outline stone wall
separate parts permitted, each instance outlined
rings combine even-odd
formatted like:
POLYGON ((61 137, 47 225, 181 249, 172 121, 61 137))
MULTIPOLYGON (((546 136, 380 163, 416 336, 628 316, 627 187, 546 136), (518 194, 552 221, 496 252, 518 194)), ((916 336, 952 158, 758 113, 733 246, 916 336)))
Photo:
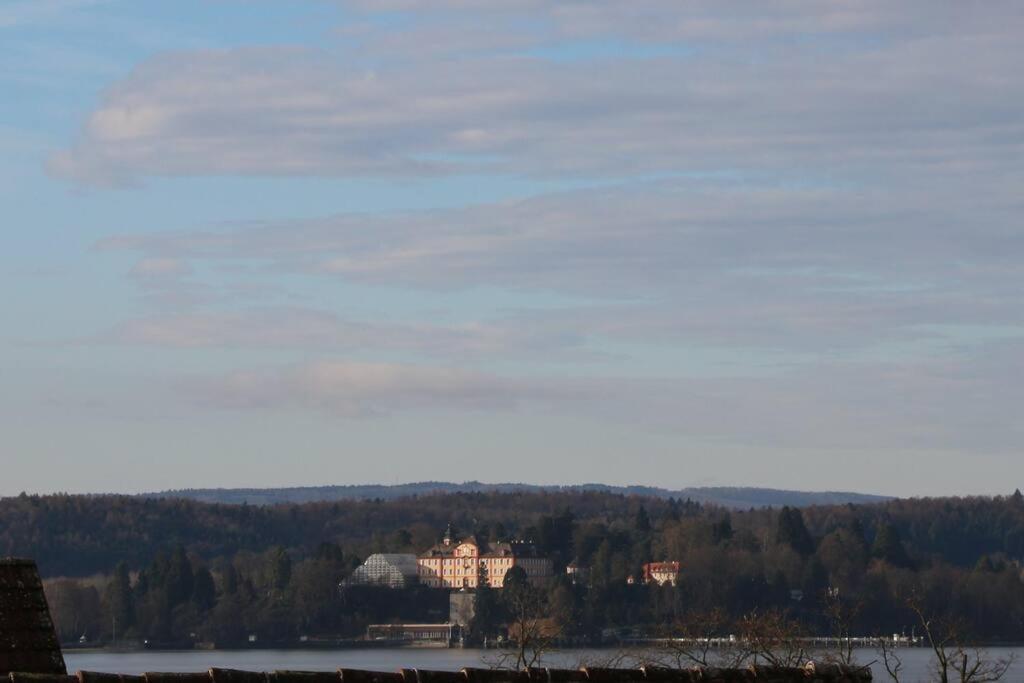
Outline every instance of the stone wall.
POLYGON ((223 669, 213 669, 200 673, 148 673, 138 676, 88 672, 79 672, 75 675, 52 675, 10 674, 11 683, 866 683, 873 679, 869 670, 833 664, 819 665, 809 664, 799 668, 755 667, 735 669, 698 668, 681 670, 653 668, 627 669, 588 668, 578 669, 555 669, 539 668, 523 671, 466 668, 458 672, 405 669, 395 672, 381 672, 339 668, 337 672, 305 672, 289 671, 257 672, 223 669))

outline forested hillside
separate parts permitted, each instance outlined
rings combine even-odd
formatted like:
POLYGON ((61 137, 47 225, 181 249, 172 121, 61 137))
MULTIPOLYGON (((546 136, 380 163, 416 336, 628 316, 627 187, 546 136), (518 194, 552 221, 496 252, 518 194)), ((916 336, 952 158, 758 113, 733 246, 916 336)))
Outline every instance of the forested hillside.
POLYGON ((620 626, 656 629, 674 623, 691 610, 721 608, 733 619, 754 610, 781 609, 820 632, 821 595, 834 592, 857 604, 856 630, 861 633, 898 633, 913 623, 904 606, 907 595, 918 595, 930 611, 963 617, 977 638, 1024 641, 1024 496, 899 500, 878 504, 730 511, 689 501, 588 492, 580 493, 479 493, 427 496, 388 501, 357 501, 259 507, 107 496, 24 496, 0 500, 0 554, 36 557, 45 575, 62 637, 108 637, 113 615, 124 633, 155 639, 177 640, 191 634, 228 643, 251 630, 283 639, 311 634, 358 635, 368 621, 437 616, 436 591, 341 595, 336 586, 358 562, 373 552, 416 552, 433 543, 450 521, 460 531, 495 539, 530 538, 555 560, 556 577, 546 589, 546 601, 572 617, 566 628, 582 636, 620 626), (679 560, 683 568, 677 588, 627 584, 649 560, 679 560), (562 571, 574 559, 591 570, 584 585, 570 585, 562 571))
POLYGON ((210 503, 269 505, 289 503, 328 502, 347 500, 391 500, 408 497, 458 493, 557 493, 566 494, 595 492, 661 498, 684 499, 736 509, 755 507, 804 507, 813 505, 862 504, 882 502, 890 498, 882 496, 842 491, 798 491, 751 487, 692 487, 676 490, 647 486, 616 486, 601 484, 582 484, 567 486, 502 483, 492 484, 473 481, 459 483, 429 481, 394 485, 343 485, 273 488, 225 488, 172 490, 141 495, 153 498, 178 498, 210 503))

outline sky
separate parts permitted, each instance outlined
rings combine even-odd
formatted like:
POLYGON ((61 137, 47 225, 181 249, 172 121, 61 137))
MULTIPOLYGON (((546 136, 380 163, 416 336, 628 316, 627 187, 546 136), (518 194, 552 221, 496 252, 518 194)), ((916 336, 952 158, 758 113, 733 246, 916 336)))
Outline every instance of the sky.
POLYGON ((0 492, 135 492, 190 487, 276 486, 452 480, 768 487, 923 495, 1008 493, 1024 483, 1024 49, 1024 5, 1014 0, 655 1, 651 0, 0 0, 0 492))

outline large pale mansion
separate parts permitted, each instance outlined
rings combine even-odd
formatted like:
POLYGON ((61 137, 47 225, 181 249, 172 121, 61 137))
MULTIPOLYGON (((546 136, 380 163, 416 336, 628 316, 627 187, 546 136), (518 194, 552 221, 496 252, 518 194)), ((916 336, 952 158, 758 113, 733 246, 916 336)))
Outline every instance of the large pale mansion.
POLYGON ((551 559, 541 556, 532 544, 524 542, 508 542, 488 543, 471 536, 458 541, 453 539, 450 528, 442 541, 417 557, 419 581, 426 586, 453 588, 476 588, 480 567, 484 567, 489 584, 495 588, 502 588, 506 571, 514 567, 521 567, 531 581, 540 581, 553 575, 551 559))

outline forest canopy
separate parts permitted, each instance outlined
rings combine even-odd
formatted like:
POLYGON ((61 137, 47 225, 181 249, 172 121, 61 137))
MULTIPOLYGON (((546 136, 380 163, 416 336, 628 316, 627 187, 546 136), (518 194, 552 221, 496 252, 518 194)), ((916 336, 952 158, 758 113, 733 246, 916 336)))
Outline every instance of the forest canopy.
POLYGON ((400 499, 266 506, 228 505, 123 496, 22 496, 0 500, 0 555, 35 557, 45 577, 62 637, 110 639, 118 623, 121 636, 173 640, 189 634, 223 642, 241 639, 249 629, 281 639, 320 634, 354 637, 371 621, 447 616, 447 600, 431 589, 413 588, 404 596, 379 590, 339 592, 338 585, 367 555, 376 552, 419 552, 435 542, 450 522, 460 531, 495 540, 529 539, 554 560, 555 576, 546 589, 548 601, 559 605, 568 630, 582 636, 622 626, 662 629, 695 609, 721 609, 736 619, 752 610, 781 609, 817 632, 828 628, 819 618, 822 595, 838 594, 858 605, 856 630, 862 634, 902 632, 911 621, 902 605, 911 593, 933 610, 959 615, 977 639, 1024 640, 1024 501, 1021 496, 892 500, 881 504, 731 511, 690 501, 603 493, 515 493, 447 494, 400 499), (682 566, 678 586, 643 586, 626 579, 641 576, 643 562, 677 560, 682 566), (571 562, 589 568, 585 584, 569 582, 563 570, 571 562))

